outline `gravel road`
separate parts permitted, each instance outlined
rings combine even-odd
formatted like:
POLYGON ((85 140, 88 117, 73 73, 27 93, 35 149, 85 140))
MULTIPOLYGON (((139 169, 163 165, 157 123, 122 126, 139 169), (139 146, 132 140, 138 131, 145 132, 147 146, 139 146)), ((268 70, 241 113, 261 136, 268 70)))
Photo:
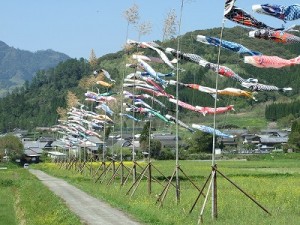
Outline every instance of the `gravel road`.
POLYGON ((40 170, 28 169, 33 174, 45 185, 58 196, 64 200, 69 208, 82 219, 83 224, 96 225, 137 225, 141 224, 128 216, 123 212, 119 210, 112 207, 106 203, 102 202, 96 198, 92 197, 79 189, 69 184, 63 180, 50 176, 40 170))

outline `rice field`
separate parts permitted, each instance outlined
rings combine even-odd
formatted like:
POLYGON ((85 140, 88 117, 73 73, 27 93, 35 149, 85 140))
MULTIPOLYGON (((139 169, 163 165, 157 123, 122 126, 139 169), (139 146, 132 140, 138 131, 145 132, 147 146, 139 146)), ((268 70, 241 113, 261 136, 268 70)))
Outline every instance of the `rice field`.
POLYGON ((114 167, 107 161, 105 170, 102 163, 96 162, 55 164, 51 163, 40 164, 36 166, 48 173, 64 179, 92 195, 109 203, 129 213, 145 224, 177 225, 188 224, 197 224, 200 220, 205 224, 263 224, 281 225, 286 224, 299 224, 300 218, 300 158, 298 153, 287 156, 282 154, 265 157, 261 160, 249 161, 242 160, 217 161, 217 168, 222 173, 217 173, 217 219, 212 219, 212 212, 211 189, 207 189, 211 179, 207 179, 212 171, 210 161, 179 161, 178 168, 173 161, 167 161, 137 162, 137 174, 135 179, 139 182, 135 183, 132 170, 135 165, 131 162, 124 162, 124 172, 123 177, 126 182, 122 186, 120 179, 122 166, 117 162, 114 167), (177 167, 179 170, 180 198, 176 197, 175 177, 171 183, 169 180, 177 167), (222 176, 223 175, 244 191, 252 198, 256 200, 256 204, 236 187, 222 176), (148 177, 149 170, 147 169, 150 164, 152 181, 150 184, 148 177), (203 194, 196 200, 202 188, 204 188, 203 194), (204 186, 206 179, 209 183, 204 186), (207 203, 204 199, 207 194, 207 203), (191 208, 195 202, 195 208, 191 208), (164 188, 168 190, 163 193, 164 188))

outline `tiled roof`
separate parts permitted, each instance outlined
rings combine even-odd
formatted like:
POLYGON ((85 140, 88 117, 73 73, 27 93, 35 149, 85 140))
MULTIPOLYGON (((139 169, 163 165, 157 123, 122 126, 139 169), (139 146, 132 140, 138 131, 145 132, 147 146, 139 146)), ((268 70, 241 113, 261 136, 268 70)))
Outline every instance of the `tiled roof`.
POLYGON ((34 151, 30 149, 26 149, 25 151, 24 149, 24 154, 27 156, 33 157, 37 157, 41 155, 35 151, 34 151))

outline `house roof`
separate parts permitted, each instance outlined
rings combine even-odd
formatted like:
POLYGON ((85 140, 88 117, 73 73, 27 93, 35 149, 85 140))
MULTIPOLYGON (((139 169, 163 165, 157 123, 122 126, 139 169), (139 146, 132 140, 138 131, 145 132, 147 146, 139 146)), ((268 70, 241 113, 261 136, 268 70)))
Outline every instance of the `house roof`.
MULTIPOLYGON (((157 135, 158 136, 154 136, 153 139, 162 141, 163 140, 167 140, 172 141, 176 140, 176 136, 174 135, 159 136, 157 135)), ((180 137, 179 138, 180 140, 180 137)))
POLYGON ((54 141, 51 145, 53 147, 57 147, 65 149, 69 149, 70 146, 69 146, 65 143, 60 140, 58 140, 54 141))
POLYGON ((38 141, 43 142, 48 142, 52 141, 52 142, 56 139, 52 137, 45 137, 41 136, 43 137, 39 137, 38 141))
POLYGON ((25 151, 24 149, 24 154, 27 156, 32 157, 36 157, 40 156, 40 153, 38 153, 35 151, 31 149, 26 149, 25 151))
POLYGON ((288 135, 290 133, 286 130, 270 129, 266 129, 268 130, 261 130, 261 134, 264 135, 270 134, 270 135, 274 134, 272 135, 277 135, 283 137, 288 135))
POLYGON ((24 153, 29 156, 28 154, 32 155, 36 154, 41 155, 43 151, 43 149, 46 143, 42 143, 38 141, 30 141, 26 139, 24 140, 23 138, 22 142, 24 147, 24 153))
POLYGON ((106 142, 107 147, 108 146, 112 146, 118 142, 118 139, 113 137, 109 137, 106 142))
POLYGON ((249 138, 248 137, 250 138, 257 137, 259 136, 256 134, 245 133, 245 134, 240 135, 245 138, 249 138))
POLYGON ((95 143, 96 144, 100 144, 104 142, 97 137, 95 136, 89 136, 87 139, 91 142, 95 143))
MULTIPOLYGON (((153 134, 152 137, 153 139, 161 141, 172 141, 176 140, 176 135, 175 135, 171 133, 155 133, 157 134, 153 134)), ((181 138, 182 137, 178 136, 178 140, 181 140, 181 138)))
POLYGON ((260 142, 263 143, 267 144, 270 143, 287 143, 288 139, 288 137, 266 137, 262 136, 260 142))
POLYGON ((56 156, 67 156, 65 155, 67 154, 63 153, 56 151, 49 151, 48 154, 56 156))
POLYGON ((39 148, 41 149, 45 147, 46 143, 47 142, 33 141, 23 140, 23 144, 25 149, 30 148, 39 148))
POLYGON ((248 132, 247 131, 246 129, 245 129, 219 129, 222 131, 229 134, 236 135, 242 135, 248 132))
POLYGON ((80 143, 77 145, 80 147, 96 147, 96 143, 89 141, 85 141, 80 143))
POLYGON ((91 151, 97 151, 98 149, 98 147, 96 146, 93 146, 86 148, 91 151))
MULTIPOLYGON (((126 140, 118 140, 115 144, 117 146, 130 147, 134 146, 132 144, 132 141, 126 140)), ((134 145, 137 149, 138 147, 139 149, 140 145, 139 141, 134 141, 134 145)))

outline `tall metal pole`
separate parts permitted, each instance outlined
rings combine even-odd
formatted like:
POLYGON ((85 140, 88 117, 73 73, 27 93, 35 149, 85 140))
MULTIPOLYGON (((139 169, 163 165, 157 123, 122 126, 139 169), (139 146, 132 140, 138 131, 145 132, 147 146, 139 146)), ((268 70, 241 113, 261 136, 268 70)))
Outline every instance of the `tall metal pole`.
MULTIPOLYGON (((151 122, 151 118, 149 118, 149 125, 148 142, 148 156, 147 154, 148 158, 148 194, 151 194, 152 190, 151 181, 152 181, 151 160, 151 129, 152 125, 151 122)), ((153 98, 152 101, 152 105, 151 105, 153 108, 153 98)))
MULTIPOLYGON (((176 195, 177 205, 180 201, 180 189, 179 170, 179 146, 178 142, 179 140, 178 136, 179 134, 178 123, 175 124, 176 130, 176 195)), ((177 79, 176 86, 176 97, 177 101, 176 108, 176 120, 178 120, 179 114, 179 108, 178 104, 179 94, 179 87, 178 83, 179 79, 179 64, 178 55, 177 53, 177 58, 176 77, 176 81, 177 79)), ((179 51, 180 47, 180 39, 181 27, 181 23, 183 11, 184 0, 182 0, 181 3, 180 17, 178 30, 178 34, 177 51, 179 51)))
MULTIPOLYGON (((105 110, 105 120, 103 134, 103 144, 102 153, 102 157, 103 169, 105 169, 105 159, 106 143, 106 125, 107 119, 106 121, 107 114, 105 110)), ((104 103, 107 107, 106 103, 107 102, 104 103)))
MULTIPOLYGON (((120 136, 121 142, 123 139, 123 116, 124 108, 123 104, 124 98, 123 93, 124 89, 123 84, 125 77, 126 67, 124 64, 124 68, 122 76, 121 89, 121 109, 120 126, 120 136)), ((120 155, 120 159, 121 167, 120 182, 122 186, 124 182, 124 175, 123 158, 123 148, 121 144, 120 155)), ((125 44, 127 42, 128 36, 129 24, 130 26, 129 20, 127 23, 126 34, 125 44)))
POLYGON ((216 135, 215 131, 216 127, 216 115, 217 101, 218 93, 217 95, 218 85, 218 80, 219 74, 218 76, 220 61, 221 47, 222 37, 223 39, 223 34, 225 19, 223 19, 222 24, 222 26, 220 36, 220 44, 218 49, 217 66, 217 70, 215 86, 216 94, 214 104, 214 108, 215 110, 213 118, 213 126, 214 130, 213 134, 212 159, 212 187, 212 218, 215 219, 217 218, 217 185, 216 172, 214 171, 215 163, 215 157, 216 135))

